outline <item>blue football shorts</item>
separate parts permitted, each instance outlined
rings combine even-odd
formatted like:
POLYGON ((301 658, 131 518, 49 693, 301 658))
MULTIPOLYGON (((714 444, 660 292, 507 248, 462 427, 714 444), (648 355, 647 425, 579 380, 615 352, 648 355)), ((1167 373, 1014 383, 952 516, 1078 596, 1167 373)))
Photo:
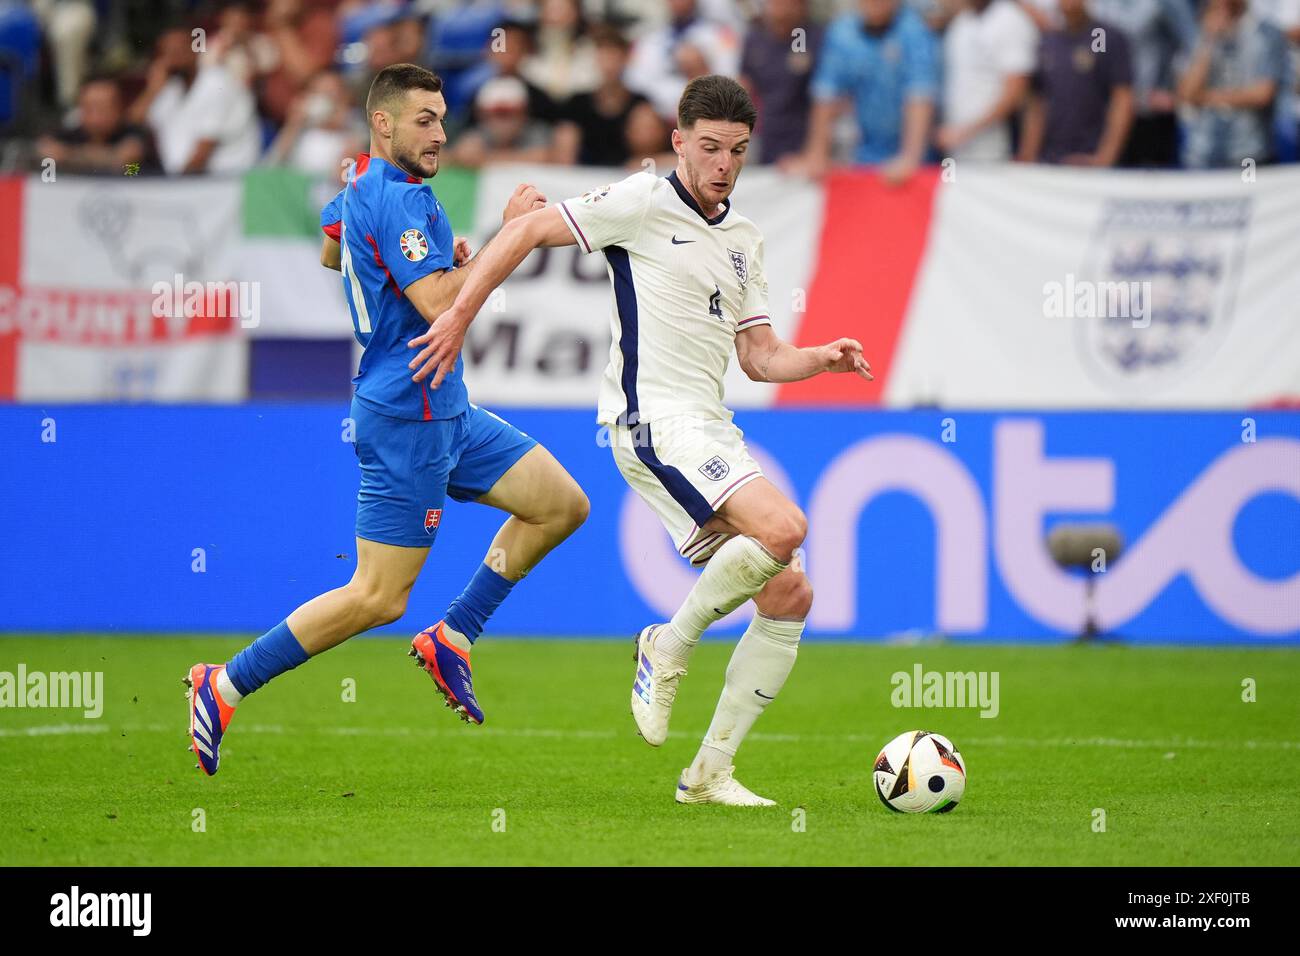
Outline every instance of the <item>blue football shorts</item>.
POLYGON ((378 413, 354 397, 350 411, 355 424, 355 448, 362 472, 357 505, 356 534, 359 538, 397 546, 430 548, 440 525, 446 496, 458 501, 473 501, 483 495, 537 442, 495 414, 471 404, 459 417, 427 421, 399 419, 378 413))

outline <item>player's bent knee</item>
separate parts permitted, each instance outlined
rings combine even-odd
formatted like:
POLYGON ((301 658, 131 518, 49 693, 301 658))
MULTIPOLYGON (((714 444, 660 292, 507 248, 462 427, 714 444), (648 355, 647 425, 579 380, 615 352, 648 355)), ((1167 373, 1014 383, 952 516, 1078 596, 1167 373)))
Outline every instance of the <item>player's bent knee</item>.
POLYGON ((802 545, 807 533, 807 520, 802 511, 795 506, 773 516, 766 525, 759 540, 778 560, 789 561, 795 549, 802 545))
POLYGON ((786 571, 773 578, 765 587, 756 600, 760 611, 767 617, 782 619, 799 619, 806 618, 811 609, 813 598, 812 586, 806 575, 796 572, 786 571))
POLYGON ((375 619, 371 626, 378 627, 396 622, 406 613, 407 599, 406 594, 399 597, 390 597, 377 604, 375 608, 376 612, 375 619))
POLYGON ((792 527, 792 531, 797 540, 793 547, 800 547, 806 538, 808 527, 807 517, 802 510, 796 507, 790 517, 792 527))
POLYGON ((571 524, 570 532, 575 531, 586 521, 590 514, 591 507, 589 499, 585 493, 579 488, 572 500, 569 512, 571 524))
POLYGON ((586 520, 590 513, 590 502, 584 491, 575 482, 571 482, 562 495, 558 496, 551 522, 564 532, 566 537, 578 529, 586 520))
POLYGON ((390 624, 398 620, 406 613, 408 593, 391 594, 378 589, 353 585, 353 596, 358 617, 363 621, 365 630, 390 624))

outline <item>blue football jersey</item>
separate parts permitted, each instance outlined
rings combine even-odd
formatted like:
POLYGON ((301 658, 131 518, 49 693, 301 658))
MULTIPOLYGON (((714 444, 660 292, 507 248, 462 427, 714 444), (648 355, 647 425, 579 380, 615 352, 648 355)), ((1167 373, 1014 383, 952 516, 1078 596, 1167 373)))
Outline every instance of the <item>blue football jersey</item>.
POLYGON ((354 382, 357 398, 380 413, 402 419, 427 420, 455 418, 469 408, 461 358, 436 390, 429 387, 432 377, 421 383, 412 382, 408 363, 418 354, 406 344, 429 328, 429 324, 403 293, 412 282, 432 273, 453 268, 454 237, 447 215, 429 187, 386 161, 363 153, 358 157, 351 180, 321 212, 321 229, 340 243, 342 281, 357 339, 364 350, 354 382))

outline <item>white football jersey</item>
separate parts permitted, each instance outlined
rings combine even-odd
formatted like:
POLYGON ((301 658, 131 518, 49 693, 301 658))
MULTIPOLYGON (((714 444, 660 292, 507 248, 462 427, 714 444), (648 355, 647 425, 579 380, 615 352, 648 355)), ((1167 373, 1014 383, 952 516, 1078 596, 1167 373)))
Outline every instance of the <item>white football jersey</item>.
POLYGON ((709 220, 675 173, 665 178, 641 171, 623 180, 558 204, 562 215, 584 253, 603 249, 612 285, 611 320, 613 340, 599 395, 598 422, 635 424, 681 414, 730 421, 732 415, 723 405, 723 381, 738 331, 769 323, 766 280, 762 262, 762 237, 755 224, 732 210, 729 199, 716 216, 709 220))

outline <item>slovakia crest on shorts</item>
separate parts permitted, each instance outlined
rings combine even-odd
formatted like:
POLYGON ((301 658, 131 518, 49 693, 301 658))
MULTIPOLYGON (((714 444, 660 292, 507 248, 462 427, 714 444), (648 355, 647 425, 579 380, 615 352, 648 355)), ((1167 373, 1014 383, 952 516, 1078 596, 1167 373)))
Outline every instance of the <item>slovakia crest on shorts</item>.
POLYGON ((428 509, 425 516, 424 526, 427 534, 432 534, 439 526, 442 513, 442 509, 428 509))
POLYGON ((747 282, 747 261, 745 253, 727 249, 729 256, 734 269, 743 288, 747 282))
POLYGON ((425 237, 418 229, 408 229, 400 236, 400 248, 405 258, 410 261, 419 261, 426 257, 428 250, 428 245, 425 237))
POLYGON ((714 481, 719 481, 725 478, 729 473, 729 465, 722 459, 718 456, 714 456, 697 469, 708 478, 714 481))

